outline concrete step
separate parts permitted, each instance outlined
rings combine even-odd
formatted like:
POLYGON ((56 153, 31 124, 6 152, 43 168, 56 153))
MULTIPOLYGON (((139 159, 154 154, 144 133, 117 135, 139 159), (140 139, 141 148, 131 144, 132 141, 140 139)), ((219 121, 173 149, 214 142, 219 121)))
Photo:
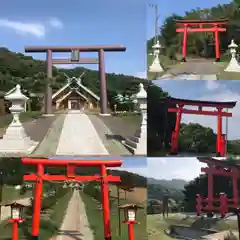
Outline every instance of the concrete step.
POLYGON ((133 144, 135 143, 131 141, 131 143, 129 144, 130 141, 129 140, 127 141, 128 140, 123 140, 122 143, 133 155, 135 153, 136 147, 133 147, 137 145, 133 144))

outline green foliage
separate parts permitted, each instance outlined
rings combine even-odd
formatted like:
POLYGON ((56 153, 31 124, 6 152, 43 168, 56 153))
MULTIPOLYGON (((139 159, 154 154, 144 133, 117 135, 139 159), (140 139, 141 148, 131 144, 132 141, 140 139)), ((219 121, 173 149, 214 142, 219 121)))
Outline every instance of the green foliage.
MULTIPOLYGON (((240 5, 240 0, 233 0, 230 4, 218 4, 217 6, 210 8, 205 8, 203 9, 197 8, 187 12, 186 11, 184 15, 180 16, 173 14, 165 19, 163 26, 161 27, 161 31, 159 37, 160 41, 165 49, 166 50, 162 53, 170 57, 176 57, 177 53, 181 53, 182 43, 182 34, 176 32, 176 26, 173 19, 205 20, 211 20, 223 18, 228 18, 227 32, 224 32, 219 35, 219 37, 222 55, 223 54, 228 51, 228 45, 233 38, 237 44, 240 42, 239 23, 240 17, 240 13, 239 9, 240 5)), ((189 56, 202 56, 208 58, 215 58, 215 52, 214 33, 194 33, 192 34, 188 34, 188 42, 187 51, 189 56)), ((148 48, 148 52, 152 51, 153 39, 150 39, 147 44, 148 48)))
POLYGON ((148 134, 147 138, 148 152, 148 156, 154 156, 155 152, 158 152, 165 149, 168 149, 170 145, 171 137, 172 130, 174 129, 176 115, 174 114, 168 113, 168 106, 166 100, 168 96, 168 93, 164 92, 161 88, 155 85, 151 84, 147 89, 148 99, 148 134))
MULTIPOLYGON (((73 69, 61 69, 53 67, 53 79, 47 79, 46 74, 46 65, 45 61, 35 60, 31 56, 26 56, 20 53, 14 53, 5 48, 0 48, 0 81, 1 91, 7 92, 18 84, 20 84, 27 96, 31 96, 31 109, 35 111, 41 110, 42 100, 46 84, 50 83, 54 92, 67 83, 64 73, 71 77, 77 77, 81 75, 84 70, 86 72, 85 76, 82 80, 83 84, 90 89, 96 94, 100 96, 100 87, 99 72, 97 71, 86 69, 82 67, 77 67, 73 69)), ((137 92, 139 82, 147 83, 142 79, 131 76, 126 76, 122 74, 106 74, 108 99, 110 103, 110 107, 112 107, 114 101, 113 97, 120 93, 126 95, 131 95, 137 92)))
POLYGON ((200 124, 191 123, 189 124, 181 124, 180 134, 179 139, 179 145, 180 151, 188 152, 203 153, 210 153, 215 152, 215 150, 216 136, 211 128, 207 128, 200 125, 200 124))

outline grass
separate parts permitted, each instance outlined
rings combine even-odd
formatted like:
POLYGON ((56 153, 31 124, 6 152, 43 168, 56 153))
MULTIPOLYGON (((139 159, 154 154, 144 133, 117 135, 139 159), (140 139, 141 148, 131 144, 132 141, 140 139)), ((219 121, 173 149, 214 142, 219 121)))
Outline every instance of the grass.
POLYGON ((17 200, 23 198, 30 197, 32 195, 32 191, 31 190, 26 192, 26 193, 21 195, 20 192, 21 191, 16 189, 12 186, 4 185, 3 188, 3 195, 2 202, 4 203, 8 202, 12 200, 17 200))
MULTIPOLYGON (((155 73, 147 72, 148 81, 149 80, 155 80, 160 77, 164 75, 169 68, 175 66, 173 65, 177 65, 179 62, 174 60, 170 60, 169 57, 162 55, 158 56, 160 57, 160 61, 164 70, 162 73, 155 73)), ((148 67, 152 64, 153 60, 153 55, 148 55, 147 58, 147 63, 148 67)))
POLYGON ((205 229, 219 231, 233 230, 233 231, 238 229, 237 225, 237 221, 234 221, 220 220, 213 223, 213 221, 208 221, 207 219, 203 220, 195 218, 184 218, 183 215, 177 214, 170 214, 168 219, 164 219, 159 215, 161 214, 157 214, 153 215, 148 215, 147 217, 147 221, 148 239, 151 240, 155 240, 159 239, 163 240, 167 240, 174 239, 164 234, 164 230, 168 228, 171 225, 177 225, 190 227, 191 226, 198 229, 205 229))
MULTIPOLYGON (((54 204, 47 214, 43 215, 41 212, 41 217, 40 230, 39 239, 49 240, 52 236, 57 235, 59 229, 63 220, 68 204, 69 201, 72 195, 72 191, 70 191, 57 200, 56 198, 56 204, 54 204)), ((19 225, 19 238, 20 240, 25 239, 30 240, 31 238, 32 216, 28 214, 27 215, 26 211, 24 217, 25 221, 19 225)), ((8 240, 12 239, 11 237, 12 225, 6 221, 3 221, 0 225, 0 239, 3 240, 8 240)))
MULTIPOLYGON (((82 193, 81 192, 81 196, 84 203, 89 223, 94 234, 95 240, 102 239, 103 239, 104 234, 103 227, 103 220, 102 211, 96 208, 98 204, 99 203, 90 196, 86 194, 82 193)), ((120 237, 118 233, 119 229, 118 212, 118 210, 116 202, 114 202, 112 207, 111 208, 111 221, 112 239, 117 240, 128 240, 128 232, 127 225, 122 223, 123 219, 123 212, 121 215, 121 235, 120 237)), ((138 212, 138 214, 137 219, 139 223, 134 226, 135 239, 141 240, 145 240, 147 239, 146 232, 146 211, 147 210, 143 209, 138 212)), ((127 202, 121 199, 120 204, 123 204, 127 202)))
MULTIPOLYGON (((31 112, 24 112, 20 114, 20 120, 21 122, 25 122, 29 120, 32 120, 42 115, 43 114, 39 111, 33 111, 31 112)), ((0 128, 2 128, 6 127, 11 123, 12 119, 12 114, 8 114, 4 116, 0 116, 0 128)))

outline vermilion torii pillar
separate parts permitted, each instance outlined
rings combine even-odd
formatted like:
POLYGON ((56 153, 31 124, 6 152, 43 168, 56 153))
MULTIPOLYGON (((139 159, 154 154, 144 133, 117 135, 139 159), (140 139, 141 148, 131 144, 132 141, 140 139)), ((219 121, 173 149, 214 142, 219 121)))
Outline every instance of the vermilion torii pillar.
POLYGON ((107 89, 105 68, 104 53, 107 52, 126 51, 126 47, 122 45, 111 46, 111 45, 102 45, 98 46, 69 46, 65 47, 55 46, 25 46, 25 52, 30 53, 46 53, 47 57, 47 78, 48 78, 46 86, 45 99, 45 114, 52 114, 52 89, 51 85, 52 71, 52 66, 55 64, 99 64, 100 90, 100 111, 102 115, 107 115, 107 89), (98 58, 80 58, 80 52, 98 52, 98 58), (72 57, 69 59, 53 58, 52 53, 72 53, 72 57))
POLYGON ((34 204, 32 232, 32 240, 38 240, 39 233, 40 219, 41 203, 43 187, 43 181, 75 181, 79 182, 86 181, 97 181, 101 183, 103 216, 104 234, 105 240, 111 240, 110 214, 108 183, 111 182, 120 182, 121 180, 119 176, 113 176, 107 174, 107 167, 119 167, 123 164, 121 160, 58 160, 40 159, 22 158, 22 164, 35 165, 37 168, 37 173, 35 174, 24 175, 24 181, 35 181, 36 183, 35 189, 34 204), (100 167, 100 173, 92 176, 78 176, 76 172, 77 167, 100 167), (44 167, 48 166, 65 166, 67 170, 67 175, 52 175, 44 173, 44 167))
POLYGON ((232 199, 228 198, 227 206, 227 210, 228 208, 232 208, 236 209, 237 208, 239 203, 238 192, 238 181, 240 178, 240 167, 237 165, 229 164, 225 161, 217 160, 212 158, 204 157, 198 157, 198 160, 203 163, 207 163, 207 167, 201 168, 201 172, 206 173, 208 178, 208 192, 207 196, 203 201, 208 204, 202 208, 209 212, 214 211, 217 207, 214 206, 214 203, 219 202, 219 199, 214 198, 214 176, 223 176, 231 179, 232 181, 233 196, 232 199))
POLYGON ((181 99, 169 97, 167 100, 168 104, 172 104, 177 106, 175 108, 169 107, 167 112, 172 112, 176 113, 176 122, 174 131, 172 132, 171 147, 170 153, 174 154, 178 153, 179 144, 178 143, 178 139, 180 132, 180 125, 182 114, 192 114, 210 116, 217 116, 218 121, 217 122, 218 126, 217 127, 217 135, 216 152, 217 156, 221 156, 222 157, 226 155, 226 138, 224 134, 222 134, 222 117, 232 117, 232 113, 226 112, 225 113, 224 109, 230 109, 235 108, 236 102, 219 102, 207 101, 193 100, 181 99), (187 109, 183 106, 189 106, 198 107, 198 109, 187 109), (203 110, 203 107, 213 108, 217 109, 203 110))
POLYGON ((215 45, 216 61, 220 61, 220 57, 219 36, 219 32, 226 32, 226 27, 223 26, 227 25, 228 20, 227 19, 213 20, 187 20, 183 19, 185 20, 173 20, 176 24, 177 28, 176 27, 176 32, 181 33, 183 33, 182 52, 182 57, 183 57, 182 61, 186 62, 187 48, 187 35, 188 33, 207 32, 213 32, 214 34, 215 45))

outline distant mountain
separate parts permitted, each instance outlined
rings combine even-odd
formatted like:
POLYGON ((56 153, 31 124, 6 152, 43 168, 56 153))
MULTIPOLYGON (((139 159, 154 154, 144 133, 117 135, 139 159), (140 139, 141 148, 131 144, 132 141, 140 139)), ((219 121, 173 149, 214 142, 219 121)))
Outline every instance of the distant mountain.
POLYGON ((166 188, 176 189, 179 190, 183 190, 185 185, 188 183, 188 182, 182 179, 177 179, 167 180, 163 179, 159 180, 152 178, 148 178, 148 184, 151 184, 158 185, 158 184, 166 188))

